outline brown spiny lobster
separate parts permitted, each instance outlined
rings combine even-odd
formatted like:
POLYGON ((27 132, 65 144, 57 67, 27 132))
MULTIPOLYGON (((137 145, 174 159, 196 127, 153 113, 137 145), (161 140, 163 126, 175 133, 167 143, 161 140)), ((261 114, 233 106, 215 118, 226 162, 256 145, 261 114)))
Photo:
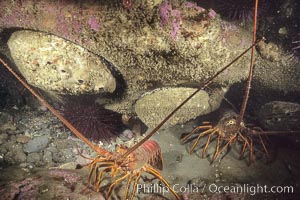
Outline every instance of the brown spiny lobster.
POLYGON ((148 140, 134 151, 128 155, 125 159, 120 159, 120 155, 124 154, 129 148, 125 146, 118 146, 115 152, 111 156, 103 158, 102 156, 98 155, 89 165, 90 170, 88 179, 89 181, 93 178, 94 188, 100 188, 104 173, 110 172, 112 177, 118 177, 109 187, 107 192, 107 196, 109 196, 115 185, 123 180, 127 179, 127 183, 125 192, 124 199, 127 199, 129 189, 133 180, 134 182, 130 199, 133 199, 137 186, 138 182, 141 177, 141 172, 147 172, 151 174, 155 177, 159 179, 167 186, 177 199, 179 199, 179 197, 165 179, 161 175, 157 169, 162 170, 162 158, 160 146, 159 147, 158 143, 152 140, 148 140))
POLYGON ((240 158, 243 157, 247 148, 249 151, 249 161, 253 161, 253 147, 255 138, 252 136, 257 136, 263 150, 267 158, 270 156, 261 135, 257 134, 257 132, 264 132, 258 127, 248 128, 243 121, 240 124, 239 130, 237 127, 238 114, 232 110, 225 110, 221 115, 216 125, 212 125, 211 123, 204 121, 202 125, 198 126, 189 133, 182 138, 180 142, 185 143, 190 140, 195 133, 200 132, 193 143, 189 151, 190 155, 192 153, 199 142, 201 138, 208 135, 207 140, 201 154, 203 159, 209 145, 213 140, 217 139, 215 150, 212 159, 213 162, 217 157, 217 156, 230 148, 234 143, 238 143, 242 144, 242 148, 240 152, 240 158))
MULTIPOLYGON (((254 59, 254 55, 255 49, 253 45, 251 49, 251 57, 249 69, 249 73, 246 86, 244 97, 241 108, 240 113, 238 114, 232 110, 223 112, 218 122, 214 126, 210 123, 203 123, 202 125, 198 126, 189 133, 182 138, 180 142, 185 143, 191 139, 194 134, 198 134, 189 151, 189 153, 192 153, 202 137, 207 136, 207 141, 202 151, 202 156, 203 158, 211 141, 217 139, 215 151, 212 157, 212 162, 216 159, 218 155, 228 149, 234 144, 241 143, 242 147, 240 153, 240 157, 243 157, 246 150, 248 150, 249 154, 249 161, 252 162, 253 160, 254 144, 260 144, 266 157, 269 158, 269 154, 267 148, 263 139, 262 140, 262 135, 279 134, 283 131, 272 132, 268 132, 264 131, 259 127, 253 126, 248 126, 244 123, 243 119, 245 112, 250 91, 252 79, 253 71, 254 59)), ((256 38, 257 16, 258 4, 258 0, 255 0, 255 6, 254 13, 252 43, 255 44, 256 38)), ((289 131, 292 134, 300 132, 298 131, 289 131)))
MULTIPOLYGON (((245 112, 250 90, 253 72, 254 56, 255 49, 252 45, 251 52, 251 57, 249 71, 245 93, 241 109, 239 115, 234 112, 230 111, 226 112, 220 117, 219 121, 216 125, 206 124, 201 125, 197 127, 184 137, 181 140, 182 144, 188 141, 194 133, 196 133, 200 130, 206 130, 199 133, 189 152, 192 153, 198 143, 203 136, 208 135, 207 141, 203 149, 202 154, 203 158, 207 150, 208 146, 213 138, 213 139, 217 138, 217 144, 216 142, 215 152, 212 158, 213 162, 219 154, 223 152, 230 147, 234 143, 238 142, 242 142, 243 146, 239 156, 243 156, 247 147, 249 151, 249 158, 250 162, 252 161, 253 149, 253 139, 254 135, 252 130, 246 127, 243 121, 243 117, 245 112)), ((254 44, 256 40, 257 15, 258 5, 258 0, 255 0, 255 4, 253 26, 252 44, 254 44)), ((268 152, 264 143, 260 135, 258 135, 266 156, 268 156, 268 152)))
POLYGON ((96 190, 98 191, 101 185, 104 173, 110 172, 113 179, 114 179, 110 185, 106 197, 108 199, 115 185, 125 179, 127 179, 127 187, 124 195, 124 199, 128 199, 128 191, 132 181, 134 181, 133 190, 130 197, 131 200, 134 198, 135 193, 135 189, 143 171, 151 174, 163 182, 174 195, 176 199, 180 199, 179 196, 162 176, 158 170, 162 170, 162 157, 160 147, 155 141, 149 140, 141 142, 130 149, 123 146, 118 146, 115 152, 110 152, 105 150, 94 144, 85 137, 53 107, 24 81, 4 60, 0 58, 0 62, 7 68, 24 87, 28 89, 33 96, 34 96, 68 127, 75 135, 83 141, 98 154, 90 163, 88 166, 89 170, 88 182, 90 182, 92 176, 94 177, 92 182, 96 190))

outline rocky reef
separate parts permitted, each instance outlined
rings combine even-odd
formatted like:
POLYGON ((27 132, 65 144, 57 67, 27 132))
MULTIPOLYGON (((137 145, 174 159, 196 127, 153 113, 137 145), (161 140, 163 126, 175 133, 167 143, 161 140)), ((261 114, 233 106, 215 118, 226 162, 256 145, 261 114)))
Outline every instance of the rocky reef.
MULTIPOLYGON (((232 28, 228 31, 224 24, 213 10, 207 10, 191 2, 155 1, 132 1, 130 8, 125 8, 121 1, 106 1, 78 3, 74 2, 30 1, 14 2, 1 2, 1 14, 0 27, 5 30, 14 27, 36 30, 59 36, 79 45, 95 54, 103 57, 111 63, 124 79, 126 89, 122 96, 105 107, 119 112, 132 113, 134 102, 144 93, 160 87, 171 87, 196 85, 215 73, 222 67, 250 45, 250 38, 247 32, 237 27, 232 28)), ((224 87, 240 81, 246 77, 248 60, 245 56, 226 72, 226 76, 219 77, 216 82, 224 87)), ((40 73, 40 83, 44 89, 49 90, 49 85, 44 79, 51 66, 39 68, 46 74, 40 73)), ((79 83, 80 77, 74 76, 74 80, 68 82, 72 88, 81 88, 83 84, 79 83)), ((59 68, 55 75, 54 86, 62 72, 59 68)), ((91 86, 91 90, 97 89, 104 86, 95 84, 91 86)), ((27 73, 25 77, 30 83, 35 84, 27 73)), ((106 90, 112 91, 113 84, 108 84, 106 90)), ((65 82, 60 80, 60 84, 54 87, 64 89, 61 85, 65 82)), ((47 41, 39 44, 46 49, 47 41)), ((74 64, 69 66, 74 66, 73 71, 79 72, 74 64)), ((43 37, 52 39, 55 37, 47 35, 43 37)), ((30 71, 28 66, 23 65, 22 73, 26 67, 30 71)), ((23 51, 20 44, 19 53, 23 51)), ((72 69, 62 69, 66 72, 72 69)), ((23 32, 26 36, 29 32, 23 32)), ((108 81, 113 80, 109 76, 108 81)), ((66 53, 60 51, 61 55, 66 53)))
MULTIPOLYGON (((122 113, 134 113, 134 104, 143 94, 159 88, 174 87, 192 87, 197 86, 209 77, 216 73, 220 68, 232 60, 251 44, 251 33, 235 23, 224 21, 211 9, 205 9, 193 2, 183 1, 165 1, 159 0, 145 1, 87 1, 83 2, 71 1, 31 1, 27 0, 22 2, 14 1, 0 1, 0 27, 2 31, 12 31, 16 29, 28 29, 46 33, 44 37, 53 39, 55 35, 78 45, 96 55, 100 56, 110 63, 113 69, 122 78, 122 94, 105 105, 106 108, 122 113)), ((66 89, 66 93, 77 93, 96 92, 101 88, 110 92, 114 91, 114 76, 113 79, 101 61, 97 61, 102 71, 106 71, 107 75, 97 76, 97 72, 89 75, 87 70, 76 70, 77 65, 69 65, 69 68, 52 74, 55 80, 46 78, 51 66, 38 68, 45 71, 38 78, 44 90, 58 90, 66 89), (77 71, 71 78, 64 77, 69 81, 62 81, 62 77, 70 71, 77 71), (49 88, 49 80, 57 85, 53 88, 49 88), (89 83, 94 76, 94 83, 89 83)), ((281 58, 284 54, 279 54, 278 61, 265 61, 262 55, 257 57, 257 66, 255 70, 255 76, 256 88, 266 92, 269 88, 287 92, 294 92, 299 90, 299 76, 298 64, 291 66, 289 60, 281 58), (267 76, 271 73, 281 82, 275 82, 267 76)), ((231 86, 244 80, 248 72, 249 57, 245 56, 214 80, 212 88, 221 87, 226 91, 231 86)), ((32 77, 27 73, 25 77, 29 82, 35 85, 32 81, 32 77)), ((68 55, 63 50, 57 49, 63 57, 68 55)), ((49 48, 46 41, 39 44, 45 48, 49 48)), ((23 65, 21 72, 27 67, 30 72, 30 67, 23 65)), ((35 57, 44 56, 44 54, 36 54, 35 57)), ((152 110, 145 108, 145 114, 152 110)), ((19 52, 24 51, 19 44, 19 52)), ((5 43, 5 38, 1 38, 2 43, 5 43)), ((184 121, 191 119, 188 115, 184 121)), ((23 32, 26 36, 29 32, 23 32)), ((269 50, 268 54, 273 54, 269 50)))
MULTIPOLYGON (((217 0, 197 1, 175 0, 89 0, 85 1, 67 0, 0 1, 0 56, 5 60, 32 85, 42 89, 42 96, 61 97, 60 101, 48 101, 81 132, 92 135, 88 140, 110 152, 115 152, 122 146, 131 147, 144 137, 146 129, 142 121, 149 127, 155 126, 199 86, 251 45, 252 22, 242 14, 242 22, 228 21, 206 5, 213 5, 217 0), (122 124, 113 136, 106 130, 114 130, 122 124), (102 132, 103 137, 92 137, 102 132), (118 112, 114 114, 106 108, 118 112)), ((177 112, 152 139, 158 142, 161 150, 156 146, 145 146, 138 151, 146 151, 144 158, 130 159, 125 165, 137 164, 136 168, 125 169, 135 173, 146 163, 150 164, 162 154, 164 167, 160 174, 172 185, 182 186, 178 193, 185 199, 279 199, 299 196, 299 138, 295 134, 299 128, 300 62, 262 30, 257 37, 268 36, 267 40, 261 41, 255 51, 254 74, 247 108, 243 120, 249 129, 245 129, 245 135, 263 127, 262 135, 275 131, 285 134, 270 136, 270 140, 265 140, 266 148, 270 157, 267 164, 261 153, 253 151, 254 164, 249 166, 248 156, 252 154, 246 149, 261 150, 253 138, 241 145, 228 143, 231 148, 212 163, 213 156, 223 140, 214 138, 219 130, 207 132, 204 128, 218 124, 218 112, 212 112, 221 107, 220 111, 228 105, 238 111, 243 96, 250 58, 248 53, 213 80, 212 84, 202 90, 177 112), (283 193, 267 193, 253 194, 248 192, 232 193, 209 191, 209 185, 222 187, 233 186, 287 186, 293 190, 293 194, 283 193), (195 137, 185 144, 181 144, 182 138, 195 129, 195 137), (197 138, 199 144, 193 147, 193 140, 197 138), (241 156, 240 147, 245 149, 245 155, 241 156), (195 188, 196 192, 188 191, 184 188, 195 188), (202 155, 204 147, 206 152, 202 155)), ((118 177, 119 168, 107 174, 111 161, 95 165, 97 174, 103 175, 103 183, 97 192, 88 187, 87 178, 89 158, 114 158, 94 152, 87 144, 77 138, 55 117, 46 108, 24 92, 26 88, 15 83, 14 77, 0 64, 0 191, 0 199, 102 199, 113 182, 112 199, 121 199, 128 185, 118 177), (26 104, 13 100, 25 98, 26 104)), ((259 16, 259 26, 268 22, 267 31, 271 27, 274 37, 279 26, 281 37, 290 37, 288 24, 276 24, 276 18, 259 16)), ((148 192, 137 192, 136 199, 173 199, 172 193, 148 192)), ((143 172, 139 184, 158 185, 162 183, 143 172)), ((294 14, 293 9, 288 16, 284 11, 280 15, 288 21, 294 14)), ((295 5, 296 1, 292 0, 283 5, 295 5)), ((224 9, 232 3, 242 1, 228 1, 224 9)), ((252 14, 252 6, 246 14, 252 14)), ((231 119, 226 125, 233 124, 231 119)))

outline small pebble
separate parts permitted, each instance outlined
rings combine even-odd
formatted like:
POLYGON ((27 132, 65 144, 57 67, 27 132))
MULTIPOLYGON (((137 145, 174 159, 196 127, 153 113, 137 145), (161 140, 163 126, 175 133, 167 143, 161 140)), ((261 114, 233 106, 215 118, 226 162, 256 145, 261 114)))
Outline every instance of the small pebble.
POLYGON ((41 157, 39 153, 33 152, 35 153, 32 153, 28 154, 27 158, 27 162, 30 163, 38 163, 40 161, 41 157))
POLYGON ((18 135, 16 139, 17 142, 23 144, 28 143, 28 142, 30 139, 31 138, 25 135, 18 135))
POLYGON ((4 144, 7 140, 8 139, 8 135, 5 133, 1 133, 0 136, 0 144, 4 144))
POLYGON ((39 152, 46 148, 48 146, 49 142, 49 140, 47 136, 39 136, 41 137, 36 137, 32 139, 26 144, 24 146, 24 152, 29 153, 35 152, 39 152))

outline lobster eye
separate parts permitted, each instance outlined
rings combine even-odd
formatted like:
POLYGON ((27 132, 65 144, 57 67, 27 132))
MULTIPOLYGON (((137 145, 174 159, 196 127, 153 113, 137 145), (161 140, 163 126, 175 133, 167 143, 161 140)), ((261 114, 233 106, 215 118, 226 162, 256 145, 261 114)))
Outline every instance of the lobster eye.
POLYGON ((235 120, 229 120, 227 123, 227 125, 232 125, 236 124, 235 120))

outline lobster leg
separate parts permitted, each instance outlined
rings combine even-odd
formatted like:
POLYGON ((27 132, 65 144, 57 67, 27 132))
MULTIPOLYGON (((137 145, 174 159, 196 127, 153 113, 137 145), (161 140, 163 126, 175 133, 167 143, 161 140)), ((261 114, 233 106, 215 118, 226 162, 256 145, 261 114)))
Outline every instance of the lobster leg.
MULTIPOLYGON (((82 153, 78 146, 76 144, 78 154, 82 157, 88 160, 94 160, 94 158, 90 158, 82 154, 82 153)), ((86 165, 85 164, 85 166, 86 166, 86 165)))
POLYGON ((206 125, 204 126, 199 126, 191 131, 190 133, 185 136, 181 139, 181 143, 185 143, 189 138, 191 136, 197 131, 203 129, 208 129, 208 130, 212 128, 212 126, 210 125, 206 125))
POLYGON ((220 144, 220 142, 221 136, 218 136, 217 141, 215 153, 214 153, 212 161, 214 161, 216 158, 219 152, 220 144))
POLYGON ((228 139, 228 141, 222 148, 219 153, 220 154, 221 153, 231 145, 234 140, 236 140, 237 136, 237 134, 236 134, 232 136, 228 139))
MULTIPOLYGON (((269 159, 269 154, 266 146, 263 140, 261 135, 259 133, 258 136, 265 152, 266 158, 269 159)), ((262 128, 258 127, 254 127, 253 130, 256 131, 260 132, 264 132, 262 128)))
MULTIPOLYGON (((137 174, 136 174, 132 176, 136 176, 136 177, 133 187, 131 195, 130 200, 133 200, 136 190, 138 182, 140 178, 141 174, 139 171, 137 174)), ((125 198, 124 200, 126 200, 125 198)))
POLYGON ((216 133, 217 133, 219 129, 217 128, 213 129, 212 128, 212 133, 208 136, 206 144, 202 152, 202 158, 203 158, 205 153, 207 150, 208 146, 210 142, 211 137, 216 133))
POLYGON ((265 144, 264 143, 264 142, 261 135, 258 135, 261 143, 265 152, 265 154, 268 161, 269 158, 269 154, 265 144))
POLYGON ((161 176, 160 172, 159 172, 155 169, 152 167, 148 165, 145 167, 145 171, 149 172, 150 173, 156 177, 160 180, 166 185, 176 198, 177 200, 181 200, 181 199, 178 194, 174 191, 167 181, 161 176))
POLYGON ((245 152, 247 145, 249 149, 251 152, 251 146, 246 137, 244 137, 241 133, 237 134, 241 137, 244 142, 243 147, 240 153, 240 159, 241 159, 245 152))
POLYGON ((107 167, 102 170, 101 171, 97 177, 97 179, 95 179, 94 183, 94 187, 98 189, 98 187, 99 189, 102 181, 102 179, 104 172, 111 171, 112 166, 108 167, 107 167))
POLYGON ((253 141, 251 137, 246 136, 242 138, 244 139, 242 140, 245 140, 245 143, 246 141, 249 147, 249 161, 251 164, 254 160, 253 159, 253 141))
POLYGON ((247 142, 245 140, 242 148, 242 149, 240 153, 240 155, 239 159, 243 159, 242 158, 245 152, 247 146, 247 142))
POLYGON ((205 131, 201 133, 200 133, 196 140, 193 144, 189 152, 191 154, 196 146, 199 142, 201 137, 203 137, 203 136, 208 134, 212 132, 214 129, 209 129, 205 131))
MULTIPOLYGON (((94 180, 94 187, 96 187, 96 183, 97 179, 98 169, 99 167, 103 167, 108 165, 112 165, 113 164, 112 162, 108 162, 101 164, 97 165, 97 163, 93 161, 94 162, 90 163, 89 168, 90 168, 88 178, 88 183, 90 183, 91 178, 94 171, 95 171, 94 180)), ((107 167, 110 168, 112 167, 107 167)))
POLYGON ((107 164, 108 163, 114 163, 112 161, 108 161, 106 158, 102 158, 96 157, 97 158, 93 159, 93 161, 89 163, 89 169, 94 168, 96 167, 93 167, 99 163, 104 162, 107 164))
POLYGON ((110 185, 106 195, 106 199, 108 199, 110 195, 112 190, 116 184, 128 177, 128 176, 131 174, 127 173, 125 175, 121 177, 116 180, 110 185))
POLYGON ((249 138, 250 142, 250 146, 249 157, 249 162, 252 163, 253 161, 253 142, 252 138, 249 138))
POLYGON ((95 171, 95 173, 94 182, 96 179, 96 174, 98 173, 97 169, 99 168, 96 168, 97 163, 94 161, 97 159, 94 160, 90 163, 88 167, 89 167, 88 184, 89 183, 90 183, 91 178, 94 171, 95 171))
POLYGON ((129 190, 131 181, 133 176, 129 176, 127 181, 126 188, 123 199, 127 199, 128 191, 129 190))

